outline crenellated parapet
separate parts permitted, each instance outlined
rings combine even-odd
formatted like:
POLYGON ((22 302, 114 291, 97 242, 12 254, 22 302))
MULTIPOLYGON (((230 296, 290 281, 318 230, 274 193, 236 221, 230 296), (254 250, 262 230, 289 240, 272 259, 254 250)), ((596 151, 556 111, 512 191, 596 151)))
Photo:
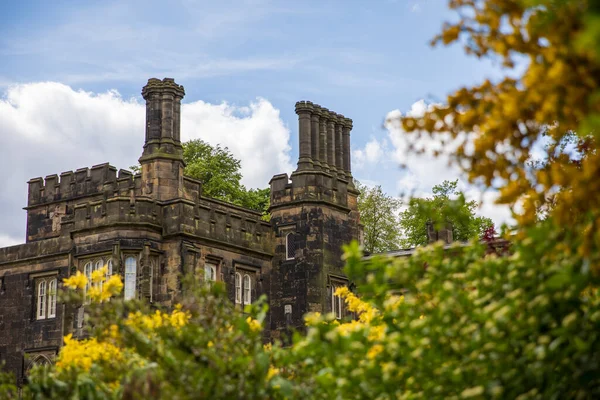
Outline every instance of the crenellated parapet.
POLYGON ((75 171, 67 171, 60 174, 60 176, 55 174, 46 176, 44 179, 40 177, 32 179, 28 181, 29 188, 28 195, 28 207, 59 201, 72 199, 97 194, 106 190, 108 186, 114 186, 119 179, 123 178, 126 174, 133 175, 129 172, 122 170, 117 174, 117 168, 106 163, 87 168, 81 168, 75 171))
POLYGON ((27 213, 27 242, 68 234, 70 225, 66 225, 62 222, 73 218, 75 206, 123 196, 128 199, 131 195, 141 196, 141 180, 139 175, 133 175, 130 171, 118 170, 114 167, 106 163, 97 165, 90 168, 81 168, 75 171, 67 171, 57 175, 49 175, 45 179, 39 178, 32 179, 28 182, 29 186, 27 213))

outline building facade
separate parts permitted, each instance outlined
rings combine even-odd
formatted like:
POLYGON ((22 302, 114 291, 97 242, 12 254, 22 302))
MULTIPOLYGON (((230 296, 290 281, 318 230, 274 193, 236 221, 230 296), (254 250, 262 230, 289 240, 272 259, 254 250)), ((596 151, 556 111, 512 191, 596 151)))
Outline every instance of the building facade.
POLYGON ((82 335, 84 307, 72 309, 57 299, 56 291, 61 288, 63 279, 79 271, 89 276, 94 271, 106 266, 110 274, 120 274, 124 282, 123 296, 127 299, 135 298, 168 307, 172 305, 181 290, 181 276, 192 272, 200 280, 224 281, 231 301, 243 305, 253 302, 261 295, 267 295, 270 307, 265 336, 278 338, 291 328, 302 327, 302 315, 310 311, 344 313, 333 293, 335 287, 348 284, 342 270, 341 245, 359 237, 360 228, 357 207, 357 192, 352 183, 350 156, 351 120, 310 102, 298 102, 300 152, 297 169, 289 178, 287 174, 275 175, 271 181, 271 222, 262 221, 260 213, 202 195, 202 182, 183 176, 184 164, 180 133, 180 112, 184 89, 169 78, 161 80, 152 78, 141 91, 146 103, 146 130, 139 174, 117 169, 108 163, 29 180, 26 244, 0 249, 0 361, 21 381, 33 364, 54 362, 66 334, 82 335))

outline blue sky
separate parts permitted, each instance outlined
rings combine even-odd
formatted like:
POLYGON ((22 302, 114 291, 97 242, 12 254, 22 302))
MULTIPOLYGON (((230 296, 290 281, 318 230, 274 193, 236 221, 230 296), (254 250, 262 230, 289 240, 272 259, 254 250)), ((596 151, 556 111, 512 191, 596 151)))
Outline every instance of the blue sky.
MULTIPOLYGON (((320 1, 109 1, 74 1, 3 1, 0 8, 0 92, 6 103, 4 107, 14 114, 20 106, 6 99, 17 96, 15 87, 50 82, 66 85, 75 92, 82 90, 92 96, 116 89, 121 100, 142 102, 139 92, 149 77, 172 77, 186 88, 185 103, 229 104, 231 118, 254 118, 258 112, 250 106, 263 99, 279 112, 278 118, 289 130, 289 149, 279 149, 287 153, 293 165, 297 158, 297 122, 293 104, 299 100, 311 100, 353 119, 352 148, 363 156, 369 143, 379 149, 354 167, 355 177, 371 183, 380 183, 389 194, 398 195, 404 172, 397 169, 398 157, 386 157, 397 149, 382 123, 389 111, 407 112, 419 100, 442 101, 451 90, 500 75, 498 69, 490 63, 465 56, 459 46, 431 48, 429 41, 441 28, 443 22, 455 18, 442 0, 320 1)), ((47 170, 53 163, 30 161, 27 173, 43 176, 61 171, 47 170)), ((48 116, 43 136, 59 136, 60 124, 48 116)), ((77 113, 79 105, 70 101, 71 108, 56 109, 55 118, 77 113)), ((84 142, 83 136, 97 134, 83 121, 81 135, 67 136, 84 142)), ((0 228, 0 235, 13 237, 22 235, 18 227, 0 228)), ((23 195, 16 194, 2 203, 23 207, 23 195)), ((38 98, 49 100, 47 112, 52 115, 53 99, 49 93, 40 90, 38 98)), ((431 181, 417 177, 420 192, 429 192, 431 181)), ((0 135, 11 135, 3 127, 0 112, 0 135)), ((109 157, 107 161, 122 167, 127 165, 109 157)), ((8 158, 9 148, 4 147, 0 155, 8 158)), ((23 181, 15 190, 27 191, 23 181)), ((56 168, 65 168, 57 160, 56 168)), ((30 96, 37 97, 33 87, 30 96)), ((69 170, 85 165, 72 165, 69 170)))

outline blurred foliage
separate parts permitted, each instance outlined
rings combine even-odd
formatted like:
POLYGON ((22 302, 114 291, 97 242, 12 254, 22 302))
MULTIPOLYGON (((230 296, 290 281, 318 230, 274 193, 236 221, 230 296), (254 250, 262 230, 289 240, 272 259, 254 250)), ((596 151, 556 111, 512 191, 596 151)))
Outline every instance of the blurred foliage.
POLYGON ((398 214, 401 201, 388 195, 383 192, 381 186, 369 187, 361 184, 355 180, 356 187, 360 193, 358 197, 358 209, 360 216, 360 221, 363 226, 365 250, 370 253, 378 253, 398 249, 400 236, 398 214))
MULTIPOLYGON (((404 117, 401 121, 406 132, 416 138, 429 135, 447 141, 448 136, 460 145, 451 155, 452 159, 467 172, 470 182, 500 189, 499 203, 515 206, 516 219, 522 228, 517 238, 525 240, 526 227, 537 222, 540 209, 546 210, 557 231, 567 226, 577 227, 566 240, 578 243, 576 247, 566 246, 566 251, 574 251, 589 258, 595 271, 600 260, 600 154, 597 150, 600 120, 600 56, 598 0, 450 0, 450 7, 458 11, 460 18, 454 23, 448 23, 433 43, 463 43, 466 53, 498 60, 505 68, 508 76, 496 82, 487 80, 478 86, 462 88, 447 97, 445 104, 432 106, 421 116, 404 117), (535 152, 544 142, 548 143, 544 168, 532 169, 529 164, 535 152), (578 138, 570 152, 561 147, 565 136, 575 134, 578 138)), ((563 239, 555 244, 562 246, 563 239)))
POLYGON ((403 236, 400 244, 405 248, 428 245, 427 223, 431 222, 438 230, 451 223, 454 241, 466 242, 474 238, 481 238, 486 230, 493 225, 492 220, 486 217, 477 216, 475 212, 480 205, 474 200, 466 201, 463 193, 457 189, 458 181, 446 181, 433 187, 433 197, 427 198, 411 198, 408 203, 408 207, 400 215, 400 221, 399 225, 402 230, 403 236))

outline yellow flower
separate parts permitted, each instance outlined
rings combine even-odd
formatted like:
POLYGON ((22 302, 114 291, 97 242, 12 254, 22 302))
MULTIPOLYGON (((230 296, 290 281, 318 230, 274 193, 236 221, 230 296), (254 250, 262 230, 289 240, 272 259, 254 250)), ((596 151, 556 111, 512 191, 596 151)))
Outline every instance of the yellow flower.
POLYGON ((210 348, 214 346, 214 343, 211 341, 210 340, 207 344, 207 347, 210 348))
POLYGON ((101 301, 102 296, 102 292, 100 288, 93 286, 86 292, 93 302, 97 302, 101 301))
POLYGON ((99 283, 104 281, 106 276, 107 270, 107 266, 105 266, 93 272, 92 273, 91 279, 93 283, 99 283))
POLYGON ((77 271, 75 275, 73 275, 68 278, 63 279, 63 282, 66 287, 74 289, 84 289, 87 283, 87 279, 86 276, 79 271, 77 271))
POLYGON ((262 330, 262 328, 261 324, 258 320, 251 318, 253 317, 248 317, 246 320, 249 326, 251 331, 257 332, 262 330))
POLYGON ((269 380, 273 378, 273 377, 279 373, 279 369, 274 367, 270 366, 267 375, 267 380, 269 380))
POLYGON ((384 348, 383 347, 381 344, 376 344, 372 346, 367 353, 367 358, 372 359, 373 359, 382 352, 384 348))
POLYGON ((105 293, 105 297, 107 294, 109 299, 112 296, 117 295, 122 291, 123 285, 121 278, 119 275, 113 275, 104 283, 103 288, 103 293, 105 293))
POLYGON ((312 326, 316 325, 321 322, 322 322, 321 314, 319 312, 315 312, 313 313, 309 313, 304 316, 305 324, 308 326, 312 326))
POLYGON ((93 338, 79 341, 72 338, 72 333, 64 337, 65 346, 61 350, 55 366, 59 369, 63 369, 77 368, 85 371, 89 371, 92 365, 96 362, 103 362, 116 365, 125 362, 120 349, 112 344, 103 342, 98 342, 96 338, 93 338))

